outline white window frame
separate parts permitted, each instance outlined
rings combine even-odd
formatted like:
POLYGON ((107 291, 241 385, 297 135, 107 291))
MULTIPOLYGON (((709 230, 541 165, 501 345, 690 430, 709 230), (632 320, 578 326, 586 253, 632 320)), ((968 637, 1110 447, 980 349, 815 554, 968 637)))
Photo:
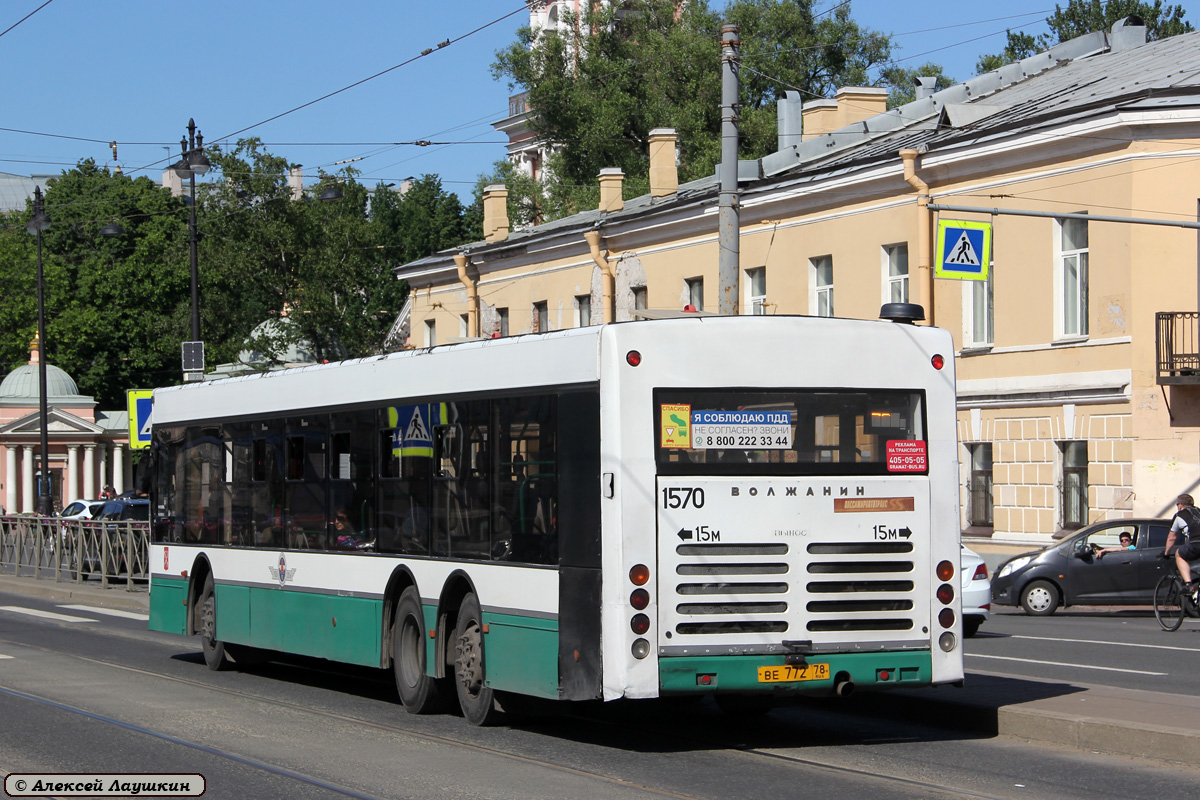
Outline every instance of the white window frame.
POLYGON ((470 337, 471 334, 469 328, 469 315, 465 314, 459 315, 459 337, 464 339, 470 337))
POLYGON ((1072 223, 1083 223, 1085 238, 1088 232, 1086 220, 1066 219, 1055 219, 1054 224, 1054 303, 1055 339, 1067 341, 1085 339, 1089 337, 1089 258, 1090 248, 1086 246, 1069 249, 1064 247, 1065 228, 1072 223), (1067 275, 1073 261, 1076 269, 1073 291, 1067 275), (1073 309, 1075 320, 1073 326, 1068 318, 1068 307, 1073 309))
POLYGON ((993 259, 989 266, 987 279, 983 281, 967 280, 961 281, 963 285, 963 339, 964 349, 981 349, 994 347, 994 321, 995 317, 994 280, 995 263, 993 259), (982 314, 976 314, 976 299, 981 299, 983 303, 982 314))
POLYGON ((426 319, 424 322, 425 347, 432 347, 436 346, 436 321, 433 319, 426 319))
POLYGON ((834 307, 834 293, 833 262, 832 255, 824 255, 809 259, 808 265, 809 273, 809 284, 811 288, 809 295, 809 316, 820 316, 833 317, 836 313, 834 307), (821 267, 827 262, 829 267, 829 283, 824 285, 818 285, 821 267), (826 307, 822 309, 823 302, 826 307))
POLYGON ((882 303, 898 302, 909 303, 910 293, 908 247, 907 243, 898 243, 883 246, 881 251, 882 257, 881 267, 882 275, 882 303), (902 253, 903 273, 892 270, 902 253), (893 296, 893 291, 899 291, 899 299, 893 296))
POLYGON ((751 315, 764 315, 767 295, 765 266, 746 269, 744 275, 745 279, 746 309, 745 313, 751 315), (756 282, 760 284, 757 292, 755 288, 756 282))
POLYGON ((497 319, 497 332, 503 337, 509 336, 509 311, 508 307, 496 307, 497 319))
POLYGON ((704 311, 704 281, 703 277, 695 277, 693 278, 685 279, 685 284, 687 293, 688 303, 694 306, 697 311, 704 311))
POLYGON ((538 301, 533 303, 533 319, 536 332, 541 333, 547 332, 550 328, 549 312, 548 301, 538 301))

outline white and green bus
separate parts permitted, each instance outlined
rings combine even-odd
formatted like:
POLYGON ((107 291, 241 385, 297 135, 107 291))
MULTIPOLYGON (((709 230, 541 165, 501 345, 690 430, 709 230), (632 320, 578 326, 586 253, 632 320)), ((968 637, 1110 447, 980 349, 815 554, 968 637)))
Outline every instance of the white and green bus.
POLYGON ((392 670, 402 702, 411 713, 430 712, 455 697, 470 722, 483 725, 506 700, 527 696, 568 701, 715 694, 719 701, 954 683, 963 679, 954 375, 951 337, 941 329, 890 322, 794 317, 692 315, 464 343, 156 390, 153 403, 154 507, 150 628, 199 636, 209 668, 291 653, 392 670))

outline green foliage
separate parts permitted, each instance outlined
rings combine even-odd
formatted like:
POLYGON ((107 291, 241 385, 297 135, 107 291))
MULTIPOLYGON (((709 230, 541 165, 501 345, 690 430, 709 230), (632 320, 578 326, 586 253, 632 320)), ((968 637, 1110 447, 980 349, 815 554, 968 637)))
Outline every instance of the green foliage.
POLYGON ((1109 31, 1117 21, 1130 16, 1141 17, 1147 28, 1147 40, 1154 41, 1194 30, 1190 22, 1184 21, 1185 11, 1181 4, 1165 4, 1160 0, 1155 0, 1151 3, 1144 0, 1069 0, 1065 8, 1056 4, 1055 12, 1046 20, 1051 32, 1036 37, 1022 32, 1008 32, 1008 43, 1001 53, 981 56, 976 66, 978 73, 990 71, 1047 49, 1055 44, 1095 31, 1109 31))
MULTIPOLYGON (((424 176, 405 197, 380 186, 373 200, 351 171, 326 178, 341 189, 343 198, 327 203, 313 199, 327 183, 297 200, 288 185, 289 164, 247 139, 226 150, 210 149, 213 174, 197 186, 199 306, 208 367, 235 361, 258 325, 287 311, 292 324, 277 326, 248 347, 278 352, 303 339, 318 359, 377 354, 407 295, 407 284, 394 278, 391 267, 464 241, 463 214, 456 197, 443 191, 437 177, 424 176)), ((52 224, 43 236, 48 361, 72 375, 83 394, 95 396, 102 409, 123 408, 125 390, 167 385, 181 381, 180 343, 190 338, 191 281, 186 202, 150 180, 111 174, 88 160, 48 182, 44 202, 52 224), (116 220, 126 231, 112 240, 99 237, 99 229, 116 220)), ((0 217, 0 287, 6 299, 0 306, 0 356, 5 372, 27 362, 36 327, 36 245, 24 227, 31 217, 30 208, 0 217)))
POLYGON ((932 77, 936 79, 934 90, 939 91, 955 84, 955 79, 944 74, 943 68, 931 61, 917 67, 903 68, 895 64, 881 71, 881 81, 889 88, 888 107, 893 108, 916 100, 916 79, 920 77, 932 77))
POLYGON ((681 182, 712 174, 720 157, 720 26, 722 17, 739 25, 742 61, 740 107, 741 158, 757 158, 774 151, 777 143, 775 97, 788 88, 798 89, 807 97, 824 97, 838 86, 868 84, 870 71, 888 60, 892 46, 887 36, 859 27, 844 4, 821 16, 814 15, 812 0, 733 0, 720 18, 701 0, 678 7, 675 0, 644 0, 635 14, 614 5, 586 4, 579 18, 568 17, 565 32, 522 29, 516 42, 497 54, 492 73, 528 90, 534 131, 559 151, 541 193, 510 190, 510 207, 520 219, 551 219, 595 205, 590 199, 601 168, 620 167, 625 173, 627 187, 648 185, 648 134, 655 127, 675 127, 679 138, 681 182))

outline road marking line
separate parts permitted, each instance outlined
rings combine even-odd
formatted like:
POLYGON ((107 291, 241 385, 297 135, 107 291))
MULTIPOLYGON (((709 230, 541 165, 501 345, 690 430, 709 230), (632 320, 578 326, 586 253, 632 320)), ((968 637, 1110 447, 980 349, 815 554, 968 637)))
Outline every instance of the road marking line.
POLYGON ((135 612, 82 605, 58 605, 59 608, 81 611, 85 611, 107 615, 142 621, 149 621, 149 615, 135 612))
POLYGON ((0 606, 0 611, 6 611, 33 616, 67 622, 95 622, 98 620, 55 613, 36 609, 12 606, 0 606))
POLYGON ((10 659, 14 658, 13 656, 9 655, 0 654, 0 660, 6 659, 10 659))
POLYGON ((1200 652, 1195 648, 1122 642, 1048 637, 1037 637, 1021 635, 1013 635, 1008 638, 1042 641, 1046 641, 1080 643, 1097 644, 1111 646, 1122 646, 1190 652, 1200 652))
POLYGON ((1168 673, 1105 667, 1062 662, 1045 661, 1013 657, 974 654, 968 653, 966 657, 983 658, 1021 662, 1031 664, 1071 667, 1083 669, 1101 670, 1152 676, 1164 676, 1168 673))

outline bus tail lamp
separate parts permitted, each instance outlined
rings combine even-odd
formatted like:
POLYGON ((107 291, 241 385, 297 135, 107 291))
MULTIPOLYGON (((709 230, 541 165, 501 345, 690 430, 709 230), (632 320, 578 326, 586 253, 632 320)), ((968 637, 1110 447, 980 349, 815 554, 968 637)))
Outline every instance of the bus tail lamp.
POLYGON ((938 587, 936 594, 937 598, 943 605, 947 605, 952 602, 955 596, 953 586, 950 584, 943 584, 938 587))
POLYGON ((642 564, 638 564, 631 568, 629 575, 631 582, 636 586, 643 586, 648 582, 650 575, 648 567, 642 564))
POLYGON ((640 636, 644 634, 649 630, 650 624, 650 620, 647 615, 639 613, 634 616, 631 620, 631 628, 634 633, 640 636))
POLYGON ((626 360, 629 365, 633 367, 639 366, 642 360, 642 356, 640 352, 636 350, 630 350, 626 356, 626 360))
POLYGON ((953 610, 949 608, 945 608, 939 612, 938 619, 940 625, 944 628, 949 628, 953 627, 955 620, 955 615, 953 610))
POLYGON ((649 653, 650 646, 648 640, 642 638, 638 638, 633 643, 631 649, 632 655, 639 660, 645 658, 649 653))
POLYGON ((649 594, 645 589, 639 588, 633 591, 630 597, 630 603, 634 609, 640 611, 646 609, 649 604, 650 598, 649 594))
POLYGON ((951 580, 955 573, 955 568, 953 563, 948 560, 944 560, 937 565, 936 570, 936 575, 939 580, 945 582, 951 580))
POLYGON ((949 652, 956 647, 956 638, 953 633, 948 631, 939 636, 939 647, 945 652, 949 652))
POLYGON ((940 354, 934 354, 931 359, 931 363, 935 370, 939 370, 943 369, 945 362, 945 358, 940 354))

